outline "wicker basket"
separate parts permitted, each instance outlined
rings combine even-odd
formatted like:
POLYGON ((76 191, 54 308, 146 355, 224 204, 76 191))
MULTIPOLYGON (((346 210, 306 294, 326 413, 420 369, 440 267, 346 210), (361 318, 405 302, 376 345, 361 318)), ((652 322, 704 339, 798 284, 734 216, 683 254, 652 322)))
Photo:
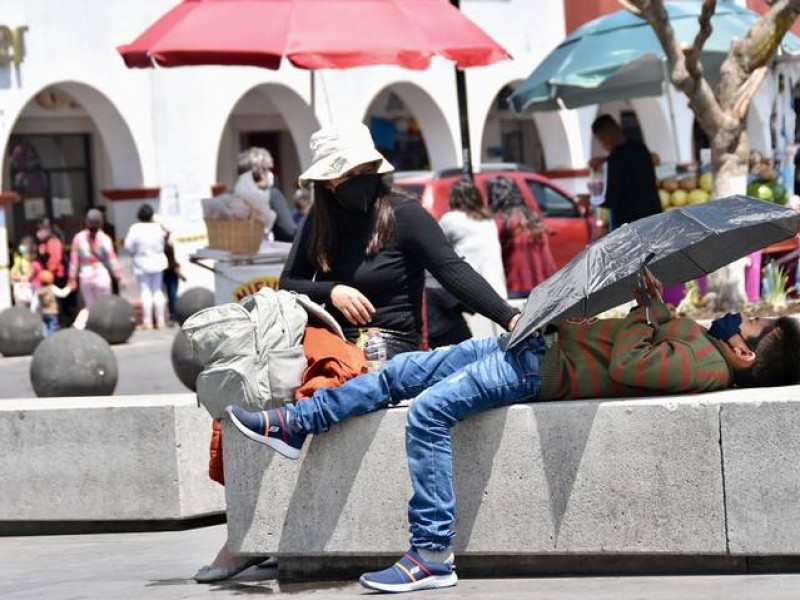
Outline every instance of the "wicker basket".
POLYGON ((234 253, 251 254, 258 251, 264 232, 264 225, 259 219, 252 218, 245 220, 223 220, 205 219, 208 236, 208 248, 226 250, 234 253))

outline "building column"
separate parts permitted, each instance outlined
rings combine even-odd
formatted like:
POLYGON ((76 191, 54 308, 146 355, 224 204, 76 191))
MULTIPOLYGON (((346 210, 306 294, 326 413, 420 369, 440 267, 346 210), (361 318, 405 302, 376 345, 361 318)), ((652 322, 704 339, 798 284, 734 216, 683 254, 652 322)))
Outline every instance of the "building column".
POLYGON ((11 306, 11 294, 9 274, 10 264, 8 249, 8 238, 6 220, 6 207, 12 203, 18 197, 16 193, 12 192, 0 193, 0 310, 7 308, 11 306))

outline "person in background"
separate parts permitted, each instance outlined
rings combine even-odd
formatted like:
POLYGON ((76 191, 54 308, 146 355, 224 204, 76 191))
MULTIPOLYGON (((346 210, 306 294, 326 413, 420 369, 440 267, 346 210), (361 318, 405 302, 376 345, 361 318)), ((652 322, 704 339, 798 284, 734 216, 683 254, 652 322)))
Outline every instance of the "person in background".
POLYGON ((507 297, 507 290, 502 258, 502 252, 497 228, 490 212, 485 206, 476 185, 467 180, 462 180, 454 183, 449 195, 449 211, 440 218, 439 223, 448 241, 453 247, 457 255, 461 256, 472 268, 488 282, 499 296, 503 298, 507 297))
MULTIPOLYGON (((505 277, 497 229, 489 211, 484 205, 477 187, 467 179, 455 182, 450 191, 449 198, 450 210, 440 218, 439 223, 445 236, 455 252, 487 280, 501 298, 507 297, 505 277)), ((442 287, 427 286, 428 341, 431 348, 435 348, 461 342, 473 336, 463 314, 466 308, 442 287)))
POLYGON ((70 293, 69 289, 57 287, 54 283, 54 278, 51 272, 43 269, 39 275, 40 286, 37 291, 38 303, 38 310, 42 317, 44 328, 45 337, 52 335, 59 329, 59 308, 57 299, 66 297, 70 293))
POLYGON ((165 241, 164 252, 167 259, 167 267, 163 272, 163 279, 166 295, 169 320, 168 325, 172 327, 177 320, 177 301, 179 281, 187 281, 182 272, 181 266, 176 259, 172 233, 163 227, 165 241))
POLYGON ((605 202, 602 206, 610 209, 613 225, 617 227, 650 215, 662 212, 661 204, 658 195, 655 170, 651 153, 643 142, 638 140, 629 140, 621 126, 609 114, 602 114, 596 118, 592 124, 592 133, 608 153, 608 157, 593 157, 590 161, 590 167, 596 171, 606 162, 605 202))
POLYGON ((550 248, 545 226, 541 218, 526 204, 513 180, 502 175, 489 181, 490 202, 499 236, 509 298, 526 298, 532 289, 555 272, 556 266, 550 248))
POLYGON ((107 207, 102 205, 96 208, 101 212, 103 219, 103 230, 114 242, 116 248, 116 229, 113 223, 110 222, 107 215, 107 207))
POLYGON ((119 264, 113 242, 109 236, 102 231, 103 219, 100 211, 92 207, 86 214, 84 229, 74 235, 71 245, 68 278, 68 288, 73 291, 79 290, 84 303, 84 309, 79 314, 74 323, 75 328, 84 328, 88 317, 88 311, 102 298, 112 294, 112 278, 117 278, 123 287, 122 277, 123 273, 119 264))
POLYGON ((300 187, 295 193, 293 198, 294 206, 293 217, 295 224, 299 225, 306 216, 310 210, 312 202, 311 196, 308 190, 300 187))
POLYGON ((324 304, 342 327, 348 340, 357 341, 363 328, 377 328, 386 343, 389 356, 419 348, 421 342, 423 292, 426 269, 446 289, 467 306, 507 329, 516 312, 479 274, 454 252, 438 225, 417 200, 388 188, 382 176, 394 169, 375 148, 369 129, 360 122, 344 127, 325 127, 311 137, 312 164, 300 177, 300 186, 312 185, 314 202, 288 257, 280 282, 280 288, 306 294, 313 300, 324 304))
POLYGON ((287 202, 280 190, 275 185, 275 179, 272 170, 274 166, 273 160, 269 151, 263 148, 253 147, 240 154, 238 164, 239 176, 234 186, 234 194, 241 193, 251 193, 255 191, 268 195, 270 207, 276 214, 276 220, 272 228, 272 232, 275 240, 283 242, 292 242, 296 232, 296 226, 287 202))
POLYGON ((13 254, 12 266, 9 274, 12 287, 12 293, 15 306, 30 307, 33 301, 35 291, 39 284, 39 275, 42 268, 36 257, 36 247, 32 236, 25 236, 20 242, 19 246, 13 254))
POLYGON ((124 248, 131 254, 133 261, 133 270, 139 287, 143 318, 142 328, 146 330, 153 328, 153 317, 155 311, 155 327, 159 329, 165 327, 165 315, 166 301, 163 289, 163 272, 169 266, 165 250, 167 233, 162 225, 154 221, 154 208, 146 203, 141 205, 137 213, 138 223, 132 224, 124 240, 124 248))
MULTIPOLYGON (((38 225, 36 235, 38 246, 38 260, 43 269, 49 270, 54 275, 54 284, 60 288, 68 286, 67 270, 69 257, 65 253, 64 238, 63 234, 50 220, 45 218, 38 225)), ((78 306, 78 294, 68 294, 67 296, 58 299, 59 307, 59 321, 62 328, 71 324, 77 312, 78 306)))
POLYGON ((66 271, 64 261, 64 243, 60 237, 54 232, 52 225, 49 219, 43 219, 38 226, 36 234, 36 238, 38 242, 38 259, 44 268, 51 272, 57 285, 63 286, 66 281, 66 271))

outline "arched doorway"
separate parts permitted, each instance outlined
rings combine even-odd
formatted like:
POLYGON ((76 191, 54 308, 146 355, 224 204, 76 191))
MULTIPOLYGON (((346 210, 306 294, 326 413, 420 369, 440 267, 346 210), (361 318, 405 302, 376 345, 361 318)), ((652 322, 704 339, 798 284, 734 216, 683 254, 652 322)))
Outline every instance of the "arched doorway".
POLYGON ((133 188, 142 186, 142 168, 137 148, 129 128, 116 108, 106 96, 94 88, 78 82, 64 82, 46 86, 29 100, 18 115, 5 146, 2 180, 2 190, 16 192, 19 197, 8 209, 8 235, 13 241, 35 232, 37 222, 48 217, 68 240, 81 228, 86 209, 100 204, 100 191, 109 188, 133 188))
POLYGON ((266 148, 273 155, 276 184, 289 200, 296 189, 297 179, 304 167, 310 163, 310 152, 308 142, 310 135, 320 127, 310 106, 292 90, 280 84, 262 84, 251 89, 238 100, 231 110, 220 139, 217 160, 217 182, 231 188, 238 175, 237 157, 243 150, 254 146, 266 148))
POLYGON ((508 100, 514 89, 516 84, 510 84, 503 87, 495 97, 487 115, 484 125, 481 144, 481 163, 488 163, 506 162, 524 165, 536 171, 544 171, 546 166, 545 150, 541 140, 536 122, 530 113, 518 114, 513 111, 508 100))
POLYGON ((376 146, 395 167, 399 171, 438 169, 455 167, 459 164, 452 135, 440 108, 426 92, 414 84, 406 83, 397 83, 384 88, 369 105, 364 120, 370 129, 376 146))

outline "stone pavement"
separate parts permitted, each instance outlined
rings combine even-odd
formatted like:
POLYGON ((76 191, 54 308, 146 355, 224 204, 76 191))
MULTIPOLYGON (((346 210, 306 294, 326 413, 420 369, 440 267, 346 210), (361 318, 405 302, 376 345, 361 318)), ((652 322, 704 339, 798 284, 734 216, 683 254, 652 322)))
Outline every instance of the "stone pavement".
MULTIPOLYGON (((115 395, 177 393, 189 391, 178 379, 173 370, 170 356, 173 339, 179 329, 175 327, 162 330, 136 331, 127 344, 111 346, 118 360, 119 374, 115 395)), ((3 399, 16 398, 35 397, 29 378, 30 357, 0 357, 0 380, 3 384, 0 388, 0 403, 3 399)))
MULTIPOLYGON (((104 534, 0 538, 0 598, 7 600, 85 600, 132 599, 172 600, 201 598, 218 599, 258 596, 284 597, 293 600, 329 599, 343 600, 376 596, 353 582, 277 583, 275 570, 254 568, 227 582, 209 585, 197 585, 190 579, 196 568, 212 558, 225 537, 225 526, 214 526, 185 531, 130 534, 104 534)), ((800 575, 778 575, 560 578, 510 579, 463 579, 456 588, 387 597, 447 600, 468 597, 496 600, 794 600, 800 596, 800 575)))

